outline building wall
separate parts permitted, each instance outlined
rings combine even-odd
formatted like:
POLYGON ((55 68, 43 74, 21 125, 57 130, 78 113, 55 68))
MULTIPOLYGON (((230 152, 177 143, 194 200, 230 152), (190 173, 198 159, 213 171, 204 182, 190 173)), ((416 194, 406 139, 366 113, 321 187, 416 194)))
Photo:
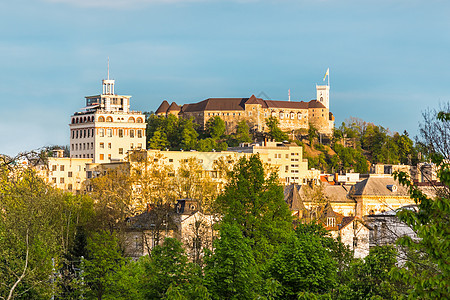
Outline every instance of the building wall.
POLYGON ((56 188, 76 193, 80 193, 83 189, 86 178, 86 164, 91 162, 91 159, 75 158, 69 158, 48 158, 48 162, 47 165, 42 165, 38 167, 38 174, 47 182, 56 188))

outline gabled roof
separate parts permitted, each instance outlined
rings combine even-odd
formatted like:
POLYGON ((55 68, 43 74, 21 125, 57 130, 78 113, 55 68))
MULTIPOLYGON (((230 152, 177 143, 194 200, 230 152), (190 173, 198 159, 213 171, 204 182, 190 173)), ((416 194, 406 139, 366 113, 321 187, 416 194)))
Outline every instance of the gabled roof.
POLYGON ((354 203, 356 201, 347 197, 350 187, 343 185, 332 185, 328 183, 322 183, 324 193, 328 200, 332 203, 345 203, 350 202, 354 203))
POLYGON ((181 107, 174 102, 172 102, 172 103, 167 110, 168 112, 171 111, 180 111, 181 109, 181 107))
POLYGON ((351 190, 349 194, 356 196, 400 196, 409 197, 407 189, 391 177, 382 177, 370 176, 370 177, 362 181, 355 184, 351 190))
POLYGON ((156 111, 155 114, 164 113, 166 113, 169 107, 169 103, 165 100, 164 100, 156 111))
POLYGON ((293 184, 284 187, 284 198, 289 207, 291 211, 298 211, 302 210, 303 211, 307 211, 306 207, 304 206, 303 202, 299 193, 300 189, 301 186, 293 184))
POLYGON ((308 102, 308 108, 326 108, 322 103, 316 100, 310 100, 312 101, 308 102))

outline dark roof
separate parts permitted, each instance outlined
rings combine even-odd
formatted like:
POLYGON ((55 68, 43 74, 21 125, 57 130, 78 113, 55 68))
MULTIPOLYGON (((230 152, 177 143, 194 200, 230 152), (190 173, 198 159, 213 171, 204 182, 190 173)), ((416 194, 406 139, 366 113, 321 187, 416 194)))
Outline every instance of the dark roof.
POLYGON ((316 100, 310 100, 312 101, 308 102, 308 108, 326 108, 322 103, 316 100))
POLYGON ((292 184, 284 187, 284 198, 289 207, 291 211, 298 211, 300 210, 307 211, 306 207, 304 206, 303 202, 299 193, 300 189, 299 185, 292 184))
POLYGON ((181 111, 186 112, 219 111, 233 110, 236 111, 241 110, 245 110, 245 104, 260 104, 264 108, 293 109, 323 108, 326 108, 323 104, 316 100, 312 100, 308 102, 300 101, 301 102, 290 101, 268 100, 264 100, 253 95, 249 98, 209 98, 198 103, 186 104, 182 106, 181 111))
POLYGON ((156 111, 155 114, 164 113, 166 113, 169 107, 169 103, 165 100, 164 100, 156 111))
POLYGON ((265 100, 266 103, 268 108, 277 108, 296 109, 308 109, 308 102, 304 102, 302 101, 298 102, 290 101, 268 100, 265 100))
POLYGON ((250 98, 210 98, 200 102, 192 104, 186 104, 182 106, 182 112, 189 112, 210 111, 233 110, 245 110, 245 102, 250 98))
POLYGON ((371 176, 366 179, 360 182, 356 183, 350 191, 351 195, 360 196, 409 196, 407 189, 391 177, 381 177, 371 176))
POLYGON ((172 102, 172 103, 168 109, 167 111, 169 112, 170 111, 180 111, 181 109, 181 107, 174 102, 172 102))
POLYGON ((341 230, 342 229, 353 221, 356 218, 353 216, 344 216, 342 219, 340 226, 341 230))
POLYGON ((247 104, 258 104, 262 105, 263 108, 267 108, 267 105, 263 99, 259 98, 257 98, 253 95, 244 103, 247 104))
POLYGON ((323 192, 330 202, 335 203, 341 203, 354 202, 354 200, 347 197, 349 189, 347 186, 341 185, 332 185, 328 183, 323 183, 323 188, 324 186, 323 192))

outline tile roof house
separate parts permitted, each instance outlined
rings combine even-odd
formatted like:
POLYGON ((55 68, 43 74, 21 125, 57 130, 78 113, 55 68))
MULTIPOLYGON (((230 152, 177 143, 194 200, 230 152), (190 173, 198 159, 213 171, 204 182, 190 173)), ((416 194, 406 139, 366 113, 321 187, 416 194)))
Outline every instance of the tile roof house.
POLYGON ((136 258, 141 256, 148 255, 153 247, 162 243, 166 237, 176 238, 182 242, 189 257, 193 260, 198 259, 202 254, 204 248, 211 248, 215 233, 212 226, 216 221, 212 215, 203 214, 198 209, 196 200, 186 199, 177 200, 176 206, 166 205, 157 207, 149 205, 146 211, 134 217, 127 218, 126 222, 125 245, 125 255, 136 258))

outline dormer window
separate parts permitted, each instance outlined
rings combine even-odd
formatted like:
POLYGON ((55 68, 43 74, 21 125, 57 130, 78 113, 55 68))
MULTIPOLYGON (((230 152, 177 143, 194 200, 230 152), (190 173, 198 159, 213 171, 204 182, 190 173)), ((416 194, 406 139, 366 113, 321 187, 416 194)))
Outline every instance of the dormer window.
POLYGON ((336 221, 335 217, 328 217, 327 220, 327 227, 335 227, 336 225, 336 221))

